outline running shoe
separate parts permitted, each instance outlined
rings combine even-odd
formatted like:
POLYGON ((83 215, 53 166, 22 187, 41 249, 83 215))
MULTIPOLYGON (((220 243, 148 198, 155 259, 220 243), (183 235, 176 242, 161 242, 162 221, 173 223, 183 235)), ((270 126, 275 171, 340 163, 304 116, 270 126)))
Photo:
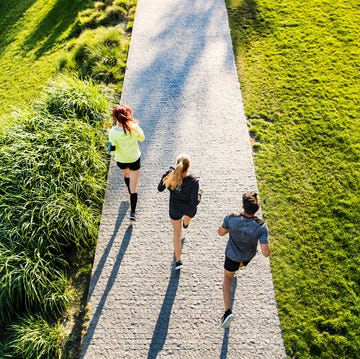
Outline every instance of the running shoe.
POLYGON ((182 268, 183 266, 182 261, 176 261, 175 268, 175 270, 178 270, 182 268))
POLYGON ((221 325, 224 328, 228 328, 233 320, 234 320, 234 315, 233 315, 231 310, 229 308, 224 314, 222 318, 221 325))

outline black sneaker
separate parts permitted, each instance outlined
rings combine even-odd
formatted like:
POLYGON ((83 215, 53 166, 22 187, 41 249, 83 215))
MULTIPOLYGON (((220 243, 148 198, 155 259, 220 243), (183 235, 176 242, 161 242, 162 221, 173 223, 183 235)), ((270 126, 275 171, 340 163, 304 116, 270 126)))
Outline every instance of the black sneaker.
POLYGON ((178 270, 182 268, 183 266, 182 261, 176 261, 175 268, 175 270, 178 270))
POLYGON ((228 328, 233 320, 234 320, 234 315, 233 315, 231 310, 229 308, 224 314, 222 318, 221 325, 224 328, 228 328))
POLYGON ((136 221, 136 216, 135 212, 131 212, 129 218, 131 221, 136 221))

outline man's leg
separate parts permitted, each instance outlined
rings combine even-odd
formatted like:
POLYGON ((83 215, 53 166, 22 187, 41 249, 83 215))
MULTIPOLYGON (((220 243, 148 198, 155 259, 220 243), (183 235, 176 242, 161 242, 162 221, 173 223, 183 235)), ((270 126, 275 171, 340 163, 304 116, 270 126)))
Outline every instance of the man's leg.
POLYGON ((231 272, 225 269, 224 272, 223 288, 223 292, 224 308, 225 312, 230 309, 231 304, 232 290, 232 281, 234 276, 236 272, 231 272))

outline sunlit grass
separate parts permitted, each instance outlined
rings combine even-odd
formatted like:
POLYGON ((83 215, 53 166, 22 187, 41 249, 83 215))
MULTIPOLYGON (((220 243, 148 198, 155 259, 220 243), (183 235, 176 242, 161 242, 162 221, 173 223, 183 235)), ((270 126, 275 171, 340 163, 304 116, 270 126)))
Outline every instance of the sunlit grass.
POLYGON ((56 70, 55 64, 59 57, 64 51, 66 40, 71 37, 76 28, 78 22, 77 15, 79 10, 86 8, 92 2, 79 0, 64 0, 60 2, 53 0, 39 0, 35 1, 29 0, 17 1, 1 1, 0 6, 1 19, 0 24, 0 84, 0 117, 11 113, 13 107, 28 105, 43 89, 56 70))
POLYGON ((10 347, 12 350, 13 354, 20 358, 34 358, 41 359, 60 358, 63 342, 65 338, 64 334, 61 329, 60 323, 56 321, 53 325, 37 315, 22 318, 13 324, 11 325, 12 335, 10 341, 10 347))
POLYGON ((114 27, 107 28, 102 27, 91 30, 86 30, 81 34, 79 38, 71 42, 68 47, 69 52, 62 57, 59 61, 58 68, 60 72, 75 72, 80 77, 85 79, 90 78, 98 82, 113 86, 120 94, 124 77, 129 44, 129 40, 125 35, 120 28, 114 27))
POLYGON ((282 328, 288 355, 294 358, 355 358, 360 356, 359 290, 360 274, 359 240, 360 206, 359 201, 360 187, 360 140, 359 121, 360 85, 358 73, 360 18, 360 10, 356 2, 340 1, 276 2, 271 0, 253 1, 228 0, 229 17, 246 112, 254 144, 256 170, 265 216, 270 228, 273 253, 271 263, 282 328))

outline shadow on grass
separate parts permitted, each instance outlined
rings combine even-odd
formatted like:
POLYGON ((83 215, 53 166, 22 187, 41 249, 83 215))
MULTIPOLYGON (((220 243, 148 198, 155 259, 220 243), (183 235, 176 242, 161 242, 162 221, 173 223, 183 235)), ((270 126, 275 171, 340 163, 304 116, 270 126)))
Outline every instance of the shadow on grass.
MULTIPOLYGON (((227 354, 229 341, 230 331, 230 327, 225 329, 224 330, 223 342, 222 345, 220 355, 220 359, 225 359, 227 358, 227 354)), ((236 290, 237 284, 237 276, 233 278, 232 285, 232 293, 231 304, 231 308, 232 310, 233 306, 236 290)))
POLYGON ((62 41, 67 40, 72 37, 78 35, 76 29, 78 12, 91 6, 92 2, 80 0, 58 0, 30 35, 23 41, 23 54, 27 53, 31 49, 37 48, 36 54, 36 58, 40 57, 49 50, 51 50, 65 32, 68 31, 69 33, 62 41), (41 45, 38 49, 38 44, 41 43, 41 45))
POLYGON ((2 49, 6 47, 13 40, 17 33, 14 29, 14 25, 15 25, 23 15, 37 0, 24 0, 20 1, 0 1, 0 15, 1 13, 0 22, 0 57, 1 55, 2 49))
MULTIPOLYGON (((240 48, 243 50, 248 48, 251 44, 249 41, 249 37, 254 38, 253 34, 256 33, 260 37, 266 36, 267 32, 268 32, 271 25, 269 22, 265 22, 257 9, 257 0, 244 0, 235 8, 231 8, 229 4, 230 0, 226 0, 226 4, 228 12, 229 23, 233 25, 229 27, 236 30, 232 31, 232 37, 237 40, 233 40, 233 44, 241 44, 240 48)), ((235 55, 238 50, 237 46, 234 46, 235 55)))

